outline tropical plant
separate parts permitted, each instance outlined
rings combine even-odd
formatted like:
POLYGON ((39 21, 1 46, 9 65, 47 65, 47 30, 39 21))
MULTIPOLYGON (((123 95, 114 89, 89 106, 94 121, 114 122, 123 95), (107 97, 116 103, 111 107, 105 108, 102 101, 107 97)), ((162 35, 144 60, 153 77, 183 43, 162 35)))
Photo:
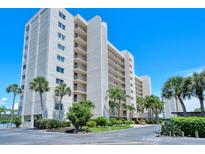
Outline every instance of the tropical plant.
POLYGON ((67 117, 71 122, 75 128, 75 133, 77 133, 81 128, 82 130, 82 126, 85 126, 88 121, 89 121, 92 116, 92 109, 94 108, 94 104, 90 101, 80 101, 82 102, 75 103, 74 102, 70 108, 69 107, 69 112, 67 113, 67 117))
POLYGON ((6 114, 7 109, 5 108, 7 107, 4 106, 0 107, 0 117, 2 113, 6 114))
POLYGON ((205 69, 203 72, 199 73, 194 73, 192 77, 192 83, 193 87, 194 95, 195 96, 199 99, 201 111, 202 115, 203 114, 205 113, 204 110, 204 93, 203 95, 205 88, 205 69))
POLYGON ((131 105, 127 105, 127 107, 126 107, 129 112, 129 118, 132 119, 133 117, 133 112, 136 110, 133 104, 131 105))
POLYGON ((12 123, 12 120, 14 112, 14 107, 16 96, 22 93, 22 89, 16 84, 11 84, 13 85, 9 85, 6 89, 7 93, 13 93, 13 97, 12 108, 11 113, 10 122, 9 126, 11 127, 12 123))
POLYGON ((186 108, 183 99, 188 98, 188 99, 191 98, 192 93, 191 82, 190 78, 186 78, 186 79, 182 77, 176 76, 178 77, 173 77, 166 81, 162 89, 162 98, 169 99, 173 98, 174 96, 177 101, 175 102, 179 101, 182 107, 183 112, 186 113, 186 108))
MULTIPOLYGON (((128 97, 122 89, 118 87, 112 87, 107 91, 108 93, 109 103, 110 109, 111 107, 112 114, 113 114, 116 108, 118 111, 118 117, 120 117, 122 109, 122 102, 126 102, 126 98, 128 97)), ((111 115, 113 116, 115 115, 113 115, 111 115)))
POLYGON ((163 111, 164 107, 164 102, 160 100, 160 98, 156 96, 152 95, 153 96, 150 96, 152 100, 153 104, 152 111, 153 109, 154 115, 155 113, 156 122, 159 123, 159 114, 163 111))
POLYGON ((34 91, 39 93, 40 99, 41 109, 43 119, 44 117, 44 112, 45 112, 43 100, 43 93, 48 92, 49 90, 49 82, 43 77, 39 76, 35 78, 30 82, 30 89, 34 91))
POLYGON ((164 135, 169 136, 169 135, 174 136, 180 136, 182 133, 179 127, 172 121, 165 121, 162 125, 162 132, 160 132, 164 135))
POLYGON ((64 83, 62 84, 61 84, 57 86, 56 85, 55 92, 55 96, 59 97, 59 107, 58 105, 59 109, 58 107, 59 111, 59 120, 61 120, 60 114, 61 110, 61 108, 62 100, 65 95, 69 95, 70 96, 71 95, 71 91, 70 87, 66 87, 68 86, 64 83))
POLYGON ((101 116, 96 119, 97 126, 106 126, 108 122, 108 121, 105 117, 101 116))

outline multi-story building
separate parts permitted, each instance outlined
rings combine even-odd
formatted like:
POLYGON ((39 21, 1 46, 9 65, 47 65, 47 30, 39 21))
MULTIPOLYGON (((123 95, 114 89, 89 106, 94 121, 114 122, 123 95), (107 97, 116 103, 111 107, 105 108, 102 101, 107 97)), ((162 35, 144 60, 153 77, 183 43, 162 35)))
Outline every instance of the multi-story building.
MULTIPOLYGON (((62 112, 64 116, 68 111, 69 106, 74 102, 85 100, 89 100, 93 102, 95 106, 94 113, 94 117, 101 116, 108 116, 109 106, 107 97, 107 90, 112 86, 118 86, 122 88, 129 97, 126 102, 130 104, 136 105, 136 89, 138 92, 138 84, 136 84, 136 76, 134 72, 134 57, 128 50, 120 51, 109 42, 107 38, 107 25, 98 15, 87 21, 79 15, 74 16, 64 9, 42 9, 25 25, 25 33, 21 77, 21 86, 23 90, 23 94, 21 97, 20 109, 24 122, 29 122, 33 123, 34 117, 41 114, 39 95, 29 89, 29 82, 38 76, 42 76, 48 80, 49 82, 50 91, 44 94, 43 98, 46 110, 46 118, 55 118, 57 115, 59 106, 54 95, 55 86, 61 83, 66 83, 71 88, 72 92, 71 96, 64 96, 63 101, 62 112)), ((151 91, 150 86, 150 82, 147 82, 147 78, 141 77, 143 78, 139 78, 140 83, 139 88, 143 91, 141 96, 148 95, 151 91)))

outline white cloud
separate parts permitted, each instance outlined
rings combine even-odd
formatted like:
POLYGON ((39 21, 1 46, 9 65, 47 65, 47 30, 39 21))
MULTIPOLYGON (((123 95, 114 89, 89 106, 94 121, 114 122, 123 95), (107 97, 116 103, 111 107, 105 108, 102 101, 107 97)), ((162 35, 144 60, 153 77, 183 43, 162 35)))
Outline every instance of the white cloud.
POLYGON ((205 68, 205 66, 201 66, 201 67, 194 68, 180 71, 172 73, 176 75, 186 76, 190 76, 195 72, 200 72, 204 70, 205 68))
POLYGON ((4 97, 0 99, 0 105, 5 105, 8 100, 6 97, 4 97))

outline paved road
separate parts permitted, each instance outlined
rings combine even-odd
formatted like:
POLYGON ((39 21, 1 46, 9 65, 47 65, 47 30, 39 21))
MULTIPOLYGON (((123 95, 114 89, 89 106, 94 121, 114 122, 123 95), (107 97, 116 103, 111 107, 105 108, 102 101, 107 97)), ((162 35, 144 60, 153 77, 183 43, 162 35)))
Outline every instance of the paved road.
POLYGON ((52 132, 48 132, 41 130, 35 130, 22 128, 18 129, 0 129, 0 145, 25 145, 23 144, 30 145, 54 145, 77 144, 136 144, 141 145, 146 144, 144 145, 157 144, 205 144, 205 139, 185 138, 180 138, 160 137, 156 137, 156 133, 155 133, 158 126, 156 125, 151 125, 153 126, 148 126, 137 128, 133 128, 125 130, 117 131, 113 132, 109 132, 94 134, 68 134, 52 132))

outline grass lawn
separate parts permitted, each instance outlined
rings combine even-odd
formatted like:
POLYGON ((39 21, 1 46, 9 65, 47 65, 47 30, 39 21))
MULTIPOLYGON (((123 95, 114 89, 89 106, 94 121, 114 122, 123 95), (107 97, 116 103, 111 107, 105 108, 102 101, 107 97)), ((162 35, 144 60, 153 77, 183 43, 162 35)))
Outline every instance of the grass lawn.
POLYGON ((90 132, 96 133, 110 131, 117 130, 121 130, 131 128, 133 127, 130 125, 123 125, 121 126, 116 126, 106 127, 102 127, 88 128, 92 131, 90 132))

